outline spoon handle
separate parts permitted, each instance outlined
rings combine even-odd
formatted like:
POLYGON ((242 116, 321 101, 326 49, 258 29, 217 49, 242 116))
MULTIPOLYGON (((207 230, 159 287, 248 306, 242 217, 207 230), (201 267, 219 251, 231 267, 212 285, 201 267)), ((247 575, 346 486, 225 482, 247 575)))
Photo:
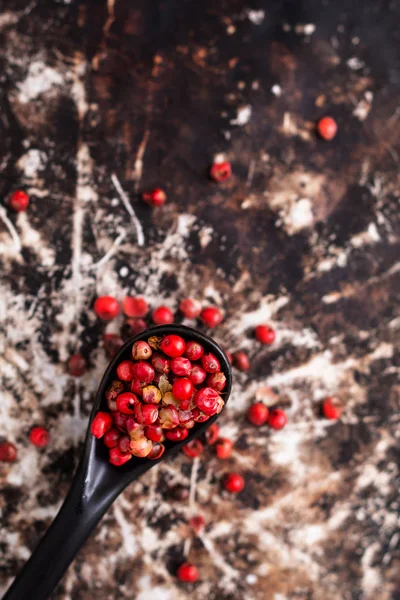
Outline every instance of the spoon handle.
POLYGON ((53 522, 25 565, 3 598, 3 600, 47 600, 80 548, 120 491, 116 491, 115 494, 94 494, 86 500, 83 492, 84 486, 84 469, 79 466, 69 492, 53 522))

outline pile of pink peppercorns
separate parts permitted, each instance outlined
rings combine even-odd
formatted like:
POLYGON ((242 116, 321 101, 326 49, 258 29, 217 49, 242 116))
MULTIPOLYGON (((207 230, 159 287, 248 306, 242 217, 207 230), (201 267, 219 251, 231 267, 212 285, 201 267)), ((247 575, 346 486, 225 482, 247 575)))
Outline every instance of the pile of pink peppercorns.
POLYGON ((198 422, 205 422, 212 416, 220 413, 224 405, 224 401, 221 396, 226 384, 226 378, 215 355, 206 351, 199 342, 192 340, 184 340, 180 335, 171 334, 163 336, 150 336, 147 341, 143 340, 137 341, 132 345, 132 360, 124 360, 117 365, 115 378, 106 391, 106 398, 109 412, 99 411, 92 422, 91 431, 95 437, 102 438, 109 451, 109 461, 116 466, 124 464, 134 456, 142 458, 157 459, 161 457, 165 449, 163 443, 166 439, 175 442, 183 441, 188 437, 189 431, 198 422))

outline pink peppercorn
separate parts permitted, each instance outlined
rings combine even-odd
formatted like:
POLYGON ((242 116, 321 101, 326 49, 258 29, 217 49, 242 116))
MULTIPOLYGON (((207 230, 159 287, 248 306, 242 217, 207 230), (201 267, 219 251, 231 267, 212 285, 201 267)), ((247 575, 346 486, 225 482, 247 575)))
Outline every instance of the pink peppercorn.
POLYGON ((208 375, 207 380, 207 386, 212 388, 220 392, 225 388, 226 382, 226 378, 223 372, 219 371, 215 373, 213 373, 208 375))
POLYGON ((177 572, 177 576, 180 581, 185 582, 193 583, 197 581, 199 577, 198 569, 195 565, 188 563, 184 563, 178 568, 177 572))
POLYGON ((247 411, 247 417, 250 423, 257 426, 261 426, 267 422, 269 414, 269 410, 267 406, 260 402, 258 402, 250 406, 247 411))
POLYGON ((320 119, 317 124, 317 131, 320 137, 326 141, 330 141, 336 136, 337 130, 337 124, 335 120, 331 117, 327 116, 320 119))
POLYGON ((131 361, 126 360, 121 362, 118 366, 116 371, 117 375, 118 378, 123 381, 132 381, 135 375, 134 369, 136 365, 131 361))
POLYGON ((285 412, 283 410, 279 409, 275 409, 269 413, 268 422, 269 426, 276 430, 278 430, 282 429, 286 426, 287 422, 287 416, 285 412))
POLYGON ((10 463, 15 461, 17 457, 17 449, 15 445, 10 442, 4 442, 0 444, 0 462, 10 462, 10 463))
POLYGON ((233 363, 236 368, 241 371, 247 371, 250 367, 250 363, 249 359, 247 355, 244 351, 238 351, 233 354, 233 363))
POLYGON ((219 438, 215 446, 215 451, 218 459, 226 459, 230 457, 232 453, 233 443, 232 441, 227 438, 219 438))
POLYGON ((160 306, 153 311, 152 316, 153 321, 156 325, 169 324, 173 323, 174 319, 173 312, 168 307, 164 306, 160 306))
POLYGON ((204 308, 201 312, 200 317, 204 324, 209 328, 213 328, 220 324, 223 318, 222 312, 216 307, 209 306, 211 307, 204 308))
POLYGON ((201 307, 200 303, 196 300, 189 298, 185 298, 187 299, 182 300, 179 306, 180 310, 185 317, 189 319, 194 319, 199 316, 201 311, 201 307))
POLYGON ((224 181, 230 178, 232 174, 232 170, 230 162, 226 161, 220 162, 213 163, 210 169, 210 178, 219 183, 224 181))
POLYGON ((257 340, 261 343, 265 345, 271 345, 275 341, 276 335, 275 331, 272 327, 265 325, 258 325, 255 330, 255 336, 257 340))
POLYGON ((200 385, 205 379, 207 375, 206 371, 200 366, 198 365, 194 365, 191 372, 189 376, 189 377, 195 386, 200 385))
POLYGON ((194 439, 186 444, 183 448, 183 452, 190 458, 194 458, 198 456, 203 452, 204 448, 203 444, 197 439, 194 439))
POLYGON ((97 438, 102 438, 106 432, 110 430, 113 424, 112 416, 108 413, 100 411, 96 415, 93 420, 91 426, 91 433, 97 438))
POLYGON ((220 371, 220 364, 218 360, 213 353, 207 353, 202 356, 201 361, 202 366, 204 370, 208 373, 215 373, 219 371, 220 371))
POLYGON ((327 397, 323 402, 322 408, 325 418, 332 420, 336 420, 339 419, 343 411, 343 407, 342 403, 339 398, 335 397, 327 397))
POLYGON ((8 200, 8 204, 14 211, 18 212, 22 212, 26 210, 29 204, 29 196, 25 192, 21 190, 17 190, 11 194, 8 200))
POLYGON ((133 456, 129 453, 131 452, 126 453, 122 452, 118 446, 117 447, 111 448, 109 451, 109 462, 114 465, 116 466, 120 466, 124 464, 129 461, 132 457, 133 456))
MULTIPOLYGON (((38 447, 45 447, 49 443, 50 437, 49 432, 45 428, 41 427, 35 427, 30 431, 29 438, 30 442, 34 445, 38 447)), ((112 422, 111 416, 106 413, 103 414, 107 414, 111 422, 112 422)))
POLYGON ((148 192, 144 192, 142 195, 143 200, 148 204, 155 207, 159 207, 164 205, 167 199, 167 195, 161 188, 156 188, 148 192))
POLYGON ((184 355, 187 358, 191 361, 196 361, 200 359, 203 355, 204 353, 204 348, 199 342, 191 340, 186 343, 186 345, 184 355))
POLYGON ((144 317, 148 313, 149 307, 148 303, 144 298, 140 297, 135 297, 127 296, 122 299, 122 309, 124 313, 127 317, 133 318, 144 317))
POLYGON ((117 428, 113 427, 105 433, 103 437, 104 444, 109 448, 113 448, 117 446, 120 438, 121 436, 120 432, 117 428))
POLYGON ((79 354, 74 354, 69 358, 68 363, 68 371, 72 376, 79 377, 85 373, 87 366, 85 358, 79 354))
POLYGON ((162 340, 160 344, 160 348, 168 357, 175 358, 182 355, 184 353, 186 345, 182 337, 174 334, 166 335, 162 340))
POLYGON ((108 296, 103 296, 98 298, 97 298, 94 304, 94 311, 99 318, 103 320, 108 321, 114 319, 119 313, 119 306, 118 302, 114 297, 108 296))
POLYGON ((234 494, 241 492, 245 488, 245 483, 244 479, 240 474, 236 473, 228 473, 224 479, 224 486, 227 491, 234 494))

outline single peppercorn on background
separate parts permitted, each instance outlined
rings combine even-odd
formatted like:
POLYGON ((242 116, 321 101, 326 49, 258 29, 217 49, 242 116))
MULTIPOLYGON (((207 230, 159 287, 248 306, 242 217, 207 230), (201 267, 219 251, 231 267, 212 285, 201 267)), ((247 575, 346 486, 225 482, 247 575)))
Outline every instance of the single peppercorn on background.
MULTIPOLYGON (((234 392, 210 438, 191 442, 176 459, 153 469, 123 493, 94 532, 52 596, 52 600, 346 600, 391 600, 399 597, 399 308, 399 181, 400 129, 398 83, 400 79, 399 2, 337 0, 188 2, 3 0, 0 4, 0 261, 1 369, 0 430, 0 595, 6 589, 52 520, 66 494, 80 453, 95 393, 108 362, 124 341, 154 323, 183 322, 210 333, 233 358, 234 392)), ((116 463, 123 460, 126 437, 118 435, 125 422, 118 410, 113 427, 103 437, 116 463)), ((160 436, 156 427, 146 430, 135 451, 146 452, 146 440, 160 436)), ((191 376, 199 386, 210 378, 199 362, 191 376)), ((131 393, 141 394, 144 387, 139 379, 131 393)), ((113 402, 122 390, 116 384, 113 402)))

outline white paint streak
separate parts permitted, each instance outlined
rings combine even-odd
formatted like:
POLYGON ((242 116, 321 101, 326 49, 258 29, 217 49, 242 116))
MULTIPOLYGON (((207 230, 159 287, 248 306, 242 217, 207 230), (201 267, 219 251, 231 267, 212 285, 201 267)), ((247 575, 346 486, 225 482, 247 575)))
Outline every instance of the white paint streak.
POLYGON ((138 246, 140 247, 144 246, 145 242, 144 234, 143 229, 139 220, 131 204, 127 195, 123 189, 116 175, 113 173, 111 176, 111 180, 123 203, 127 211, 136 230, 137 240, 138 246))
POLYGON ((19 92, 17 97, 20 103, 26 104, 34 100, 46 92, 49 92, 52 88, 56 88, 62 86, 64 80, 61 74, 50 66, 45 65, 42 61, 38 60, 30 63, 26 79, 18 85, 19 92))
MULTIPOLYGON (((21 243, 20 238, 13 224, 8 218, 7 213, 3 206, 0 205, 0 218, 8 230, 12 239, 14 246, 15 253, 19 253, 21 250, 21 243)), ((0 247, 1 250, 1 244, 0 247)))

